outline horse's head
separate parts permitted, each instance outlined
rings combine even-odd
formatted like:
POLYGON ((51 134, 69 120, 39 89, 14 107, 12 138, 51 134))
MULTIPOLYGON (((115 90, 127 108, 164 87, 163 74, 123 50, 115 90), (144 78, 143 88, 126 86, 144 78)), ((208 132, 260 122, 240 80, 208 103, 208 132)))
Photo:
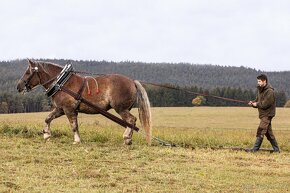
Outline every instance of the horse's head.
POLYGON ((39 73, 40 66, 39 66, 38 62, 33 61, 28 59, 28 66, 27 70, 26 70, 21 78, 18 82, 17 87, 18 92, 22 92, 24 91, 28 92, 29 91, 38 85, 42 83, 39 82, 41 82, 40 78, 39 73))

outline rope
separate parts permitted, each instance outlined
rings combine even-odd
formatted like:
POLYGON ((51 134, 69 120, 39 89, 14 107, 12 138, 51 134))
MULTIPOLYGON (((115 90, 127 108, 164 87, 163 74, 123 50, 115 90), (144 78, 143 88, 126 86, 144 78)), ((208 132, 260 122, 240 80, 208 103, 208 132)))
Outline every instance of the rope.
POLYGON ((79 71, 73 71, 76 73, 81 74, 85 74, 99 76, 105 76, 106 74, 93 73, 89 72, 79 71))
POLYGON ((234 99, 223 97, 218 96, 214 95, 207 94, 203 93, 194 92, 186 89, 182 89, 172 86, 164 85, 148 82, 141 81, 141 83, 155 86, 162 87, 175 90, 183 91, 191 94, 198 95, 202 96, 215 98, 228 101, 235 102, 239 103, 248 104, 248 101, 234 99))
MULTIPOLYGON (((212 95, 204 93, 195 92, 185 89, 183 89, 173 86, 166 85, 160 84, 149 82, 144 81, 140 81, 140 83, 150 85, 161 87, 169 89, 177 90, 185 92, 191 94, 201 96, 209 97, 223 100, 228 101, 240 103, 244 104, 248 104, 249 101, 240 100, 228 98, 214 95, 212 95)), ((87 72, 79 71, 75 71, 75 73, 84 74, 88 74, 92 75, 103 76, 107 74, 100 74, 87 72)))
MULTIPOLYGON (((145 84, 172 89, 182 91, 191 94, 198 95, 208 97, 210 97, 223 100, 234 102, 245 104, 248 104, 248 101, 234 99, 212 95, 204 93, 200 93, 191 91, 186 89, 181 89, 177 87, 165 85, 158 84, 149 82, 141 81, 139 81, 143 84, 145 84)), ((169 142, 159 138, 152 135, 150 135, 150 138, 155 141, 164 146, 173 147, 184 147, 173 143, 169 142)), ((217 148, 213 147, 209 147, 214 150, 222 149, 235 150, 246 151, 250 150, 248 148, 234 147, 219 147, 217 148)), ((87 72, 75 71, 75 73, 83 74, 87 74, 100 76, 104 76, 106 74, 101 74, 91 73, 87 72)), ((143 131, 138 128, 137 129, 139 130, 135 130, 135 128, 130 127, 139 133, 147 137, 147 134, 143 131)), ((260 150, 265 151, 267 151, 271 153, 274 151, 270 149, 264 149, 260 148, 260 150)), ((110 116, 111 120, 113 119, 110 116)))
MULTIPOLYGON (((213 150, 227 150, 240 151, 251 152, 251 148, 234 147, 233 147, 209 147, 213 150)), ((263 148, 259 148, 259 151, 261 151, 273 153, 274 151, 273 149, 263 148)))
MULTIPOLYGON (((169 142, 161 139, 157 137, 155 137, 152 135, 149 136, 152 140, 159 142, 158 143, 163 146, 176 147, 180 147, 180 146, 174 143, 169 142)), ((146 137, 148 136, 145 132, 141 130, 140 130, 137 132, 145 136, 146 137)))
MULTIPOLYGON (((248 104, 248 101, 239 100, 227 98, 208 94, 195 92, 185 89, 181 89, 177 87, 153 83, 150 82, 140 81, 140 83, 150 85, 167 88, 170 89, 177 90, 185 92, 196 95, 215 98, 228 101, 241 103, 246 104, 248 104)), ((174 143, 169 142, 154 136, 150 135, 149 137, 153 140, 164 146, 175 147, 180 147, 180 146, 174 143)), ((106 74, 99 74, 87 72, 77 71, 75 71, 75 73, 84 74, 95 75, 99 76, 103 76, 106 74)), ((137 132, 147 137, 147 134, 140 130, 137 132)))

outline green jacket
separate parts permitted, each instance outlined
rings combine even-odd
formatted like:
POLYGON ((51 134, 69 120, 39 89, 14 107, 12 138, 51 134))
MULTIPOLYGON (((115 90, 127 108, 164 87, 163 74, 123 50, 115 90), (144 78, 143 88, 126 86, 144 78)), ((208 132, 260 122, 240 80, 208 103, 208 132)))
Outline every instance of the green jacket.
POLYGON ((259 118, 266 117, 274 117, 276 112, 276 101, 273 87, 271 85, 267 84, 266 86, 261 88, 259 86, 257 96, 255 100, 256 103, 257 101, 257 106, 259 113, 259 118))

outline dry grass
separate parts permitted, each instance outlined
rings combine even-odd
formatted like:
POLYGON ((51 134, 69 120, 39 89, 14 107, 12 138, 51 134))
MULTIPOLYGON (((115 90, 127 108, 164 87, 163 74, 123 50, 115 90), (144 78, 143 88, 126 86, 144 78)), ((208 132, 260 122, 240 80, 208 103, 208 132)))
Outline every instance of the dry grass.
MULTIPOLYGON (((147 146, 144 137, 138 134, 134 134, 134 144, 129 147, 123 145, 122 135, 123 129, 110 121, 103 118, 99 115, 85 115, 81 114, 79 118, 82 141, 80 145, 72 145, 73 136, 65 117, 57 119, 52 123, 53 137, 50 142, 44 144, 41 134, 44 118, 49 113, 41 113, 0 115, 1 124, 0 129, 0 192, 283 192, 290 191, 290 142, 289 138, 290 130, 290 109, 278 109, 277 117, 273 121, 275 135, 283 151, 279 154, 271 154, 267 152, 251 153, 227 150, 213 150, 207 147, 232 146, 252 147, 255 137, 255 133, 258 122, 256 110, 249 108, 199 108, 153 108, 154 135, 191 148, 171 148, 159 146, 156 142, 151 148, 147 146)), ((262 147, 270 147, 269 143, 265 141, 262 147)))

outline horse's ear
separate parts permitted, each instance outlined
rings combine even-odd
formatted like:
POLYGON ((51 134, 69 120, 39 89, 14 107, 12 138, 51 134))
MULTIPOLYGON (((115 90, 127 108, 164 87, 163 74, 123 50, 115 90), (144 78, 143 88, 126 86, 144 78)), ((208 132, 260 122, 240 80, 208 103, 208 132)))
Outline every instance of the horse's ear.
POLYGON ((27 59, 28 63, 30 67, 34 67, 35 62, 33 60, 29 59, 27 59))

